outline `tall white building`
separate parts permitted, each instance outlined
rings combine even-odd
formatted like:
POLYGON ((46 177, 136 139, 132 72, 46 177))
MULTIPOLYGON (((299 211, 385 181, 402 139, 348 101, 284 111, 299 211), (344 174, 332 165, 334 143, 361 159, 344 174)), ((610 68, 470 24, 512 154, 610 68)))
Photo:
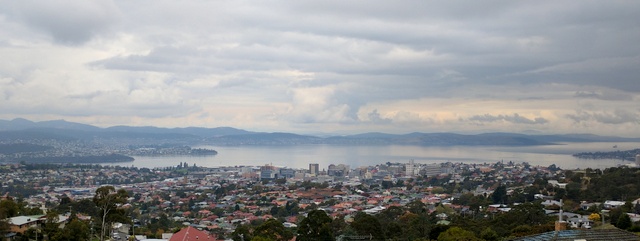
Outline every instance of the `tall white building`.
POLYGON ((319 164, 317 163, 312 163, 310 164, 309 165, 309 170, 310 174, 314 175, 318 175, 319 173, 319 164))
POLYGON ((415 168, 414 160, 412 158, 409 163, 405 164, 405 175, 408 176, 414 176, 415 168))

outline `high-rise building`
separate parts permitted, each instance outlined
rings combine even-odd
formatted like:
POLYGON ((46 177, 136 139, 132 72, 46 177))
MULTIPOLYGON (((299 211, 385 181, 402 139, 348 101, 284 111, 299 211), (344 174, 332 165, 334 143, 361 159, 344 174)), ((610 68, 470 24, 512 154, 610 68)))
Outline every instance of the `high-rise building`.
POLYGON ((282 168, 279 170, 280 176, 280 177, 287 178, 291 178, 295 177, 296 170, 289 168, 282 168))
POLYGON ((635 161, 638 166, 640 166, 640 154, 637 154, 635 158, 635 161))
POLYGON ((405 176, 410 176, 410 177, 414 175, 415 166, 413 158, 409 163, 405 164, 405 176))
POLYGON ((276 179, 278 178, 278 174, 275 167, 270 165, 260 166, 260 178, 261 180, 268 179, 276 179))
POLYGON ((440 164, 429 164, 424 167, 424 169, 426 172, 427 177, 432 177, 437 176, 443 173, 442 168, 440 164))
POLYGON ((335 176, 342 175, 339 169, 338 169, 336 165, 332 164, 331 163, 328 167, 327 171, 327 175, 331 176, 335 176))
POLYGON ((319 173, 319 164, 317 163, 310 163, 309 166, 309 170, 310 174, 318 175, 319 173))
POLYGON ((261 180, 276 179, 277 177, 277 175, 274 170, 268 169, 264 169, 266 170, 261 170, 260 174, 260 178, 261 180))

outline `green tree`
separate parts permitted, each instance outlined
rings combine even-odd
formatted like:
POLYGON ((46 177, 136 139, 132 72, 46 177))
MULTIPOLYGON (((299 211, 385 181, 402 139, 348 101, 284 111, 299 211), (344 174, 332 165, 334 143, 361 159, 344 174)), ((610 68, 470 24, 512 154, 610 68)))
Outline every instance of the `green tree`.
POLYGON ((48 237, 52 237, 56 235, 56 234, 60 232, 59 215, 56 211, 51 211, 46 214, 46 220, 44 224, 43 229, 44 233, 47 234, 48 237))
POLYGON ((436 225, 434 226, 433 226, 429 233, 429 239, 434 240, 438 239, 439 235, 444 232, 448 230, 450 227, 446 225, 436 225))
POLYGON ((375 239, 385 239, 383 231, 382 226, 378 220, 374 217, 362 212, 360 212, 355 215, 353 222, 349 226, 359 235, 371 235, 375 239))
POLYGON ((426 214, 419 215, 409 212, 399 217, 397 223, 403 228, 402 232, 403 232, 402 236, 407 238, 408 240, 412 240, 422 238, 428 238, 432 222, 426 214))
POLYGON ((426 213, 427 210, 426 205, 419 200, 414 200, 406 205, 407 208, 409 212, 420 215, 426 213))
POLYGON ((504 204, 506 201, 506 195, 507 193, 506 186, 501 185, 497 187, 492 194, 492 199, 495 205, 496 204, 504 204))
POLYGON ((276 241, 287 241, 294 237, 293 233, 288 229, 279 221, 275 219, 269 219, 254 229, 254 236, 252 240, 259 236, 265 238, 276 241))
POLYGON ((479 241, 482 239, 477 238, 473 232, 465 230, 459 227, 452 227, 439 234, 437 241, 473 241, 477 240, 479 241))
POLYGON ((0 214, 1 218, 8 218, 17 216, 19 213, 20 209, 17 203, 11 199, 7 199, 0 201, 0 214))
MULTIPOLYGON (((254 237, 249 241, 274 241, 274 239, 269 238, 260 236, 256 236, 254 237)), ((267 180, 263 180, 263 182, 265 181, 269 181, 267 180)))
POLYGON ((631 227, 632 226, 632 222, 629 216, 625 213, 624 213, 620 215, 615 226, 621 229, 627 229, 631 227))
POLYGON ((90 239, 90 229, 88 225, 82 221, 75 217, 72 217, 71 221, 65 225, 64 229, 60 232, 58 232, 51 237, 50 241, 84 241, 90 239))
POLYGON ((398 224, 399 217, 403 215, 406 211, 402 208, 397 206, 391 206, 375 216, 383 227, 385 237, 397 237, 402 236, 403 231, 403 227, 398 224))
POLYGON ((232 240, 235 241, 249 241, 253 239, 252 231, 249 225, 241 225, 237 227, 231 235, 232 240))
POLYGON ((566 195, 565 197, 571 200, 580 200, 580 196, 581 186, 580 182, 570 182, 572 183, 568 183, 566 187, 566 195))
POLYGON ((348 228, 348 224, 345 222, 344 217, 345 216, 338 216, 336 219, 332 220, 331 224, 331 228, 334 235, 337 236, 344 234, 345 230, 348 228))
POLYGON ((301 221, 298 227, 298 233, 297 240, 304 241, 331 241, 335 240, 332 229, 332 219, 327 215, 325 211, 321 210, 315 210, 310 212, 309 212, 308 216, 301 221))
POLYGON ((489 227, 487 227, 481 232, 480 237, 485 240, 488 241, 495 241, 499 239, 500 238, 498 234, 494 230, 489 227))
POLYGON ((501 226, 510 229, 519 225, 538 225, 547 223, 550 219, 546 214, 541 204, 528 203, 524 203, 514 207, 508 212, 497 216, 494 222, 497 226, 501 226))
POLYGON ((128 197, 128 193, 123 189, 116 191, 113 186, 102 186, 96 190, 96 194, 94 196, 93 201, 99 209, 99 215, 98 219, 100 220, 101 226, 100 240, 103 241, 107 230, 107 225, 114 221, 122 221, 125 223, 129 223, 122 209, 119 209, 120 206, 126 203, 128 197))
POLYGON ((7 221, 8 218, 15 216, 18 214, 19 208, 13 200, 7 199, 5 200, 0 201, 0 235, 4 236, 4 234, 8 233, 10 230, 10 226, 8 222, 7 221))
POLYGON ((617 225, 617 223, 623 215, 625 213, 620 209, 622 208, 615 208, 610 210, 608 216, 612 225, 617 225))

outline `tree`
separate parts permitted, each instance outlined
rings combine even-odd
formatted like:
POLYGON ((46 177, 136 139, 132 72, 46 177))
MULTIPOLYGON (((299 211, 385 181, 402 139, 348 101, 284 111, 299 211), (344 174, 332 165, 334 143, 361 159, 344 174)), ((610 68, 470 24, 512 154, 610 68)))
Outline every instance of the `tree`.
POLYGON ((614 208, 610 210, 607 216, 608 216, 611 224, 613 225, 617 225, 617 223, 620 219, 620 217, 625 213, 620 209, 622 208, 614 208))
MULTIPOLYGON (((275 241, 272 239, 260 236, 256 236, 254 237, 249 241, 275 241)), ((269 181, 265 179, 265 180, 262 181, 269 181)))
POLYGON ((473 232, 465 230, 459 227, 452 227, 439 234, 437 241, 469 241, 482 240, 478 238, 477 238, 473 232))
POLYGON ((19 209, 18 205, 12 200, 11 199, 8 199, 0 201, 0 235, 4 236, 4 234, 8 233, 10 229, 10 225, 7 221, 7 219, 14 216, 18 213, 19 209))
POLYGON ((85 223, 79 220, 77 217, 73 216, 70 221, 64 228, 61 232, 58 232, 51 237, 50 241, 82 241, 90 239, 90 231, 89 226, 85 223))
POLYGON ((59 225, 59 216, 57 212, 55 211, 51 211, 46 214, 46 221, 45 221, 43 229, 44 233, 48 235, 48 237, 53 237, 58 233, 60 232, 59 225))
POLYGON ((351 222, 350 227, 359 235, 371 235, 375 239, 385 239, 383 231, 382 226, 378 220, 374 217, 362 212, 358 212, 354 218, 353 222, 351 222))
POLYGON ((503 203, 506 201, 506 195, 507 193, 506 186, 500 185, 494 191, 492 195, 492 199, 494 203, 494 204, 498 204, 503 203))
POLYGON ((252 237, 251 231, 252 231, 249 225, 241 225, 237 227, 231 235, 232 240, 235 241, 248 241, 252 240, 253 235, 252 237))
POLYGON ((532 225, 538 225, 547 223, 551 219, 545 213, 543 206, 540 204, 529 203, 525 203, 514 207, 508 212, 496 217, 495 223, 501 226, 512 228, 519 225, 523 225, 527 224, 532 225))
POLYGON ((254 236, 252 240, 258 237, 266 238, 270 240, 279 241, 288 241, 294 237, 293 233, 289 230, 279 221, 275 219, 269 219, 254 229, 254 236))
POLYGON ((17 203, 14 201, 10 199, 7 199, 0 201, 0 218, 8 218, 16 216, 19 214, 20 209, 17 203))
POLYGON ((314 210, 309 212, 308 216, 301 221, 298 229, 298 233, 297 240, 304 241, 331 241, 335 240, 332 229, 332 219, 327 215, 325 211, 321 210, 314 210))
POLYGON ((570 199, 571 200, 580 200, 580 196, 581 186, 580 182, 570 182, 572 183, 568 183, 566 187, 566 198, 570 199))
POLYGON ((427 210, 426 205, 419 200, 414 200, 406 205, 408 211, 414 214, 418 214, 418 215, 426 213, 427 210))
POLYGON ((125 216, 123 210, 118 208, 126 203, 128 197, 128 193, 123 189, 116 191, 113 186, 102 186, 96 190, 96 193, 93 199, 93 201, 99 209, 99 219, 101 223, 101 229, 100 240, 104 240, 107 229, 107 224, 116 221, 122 221, 128 223, 129 221, 125 216))
POLYGON ((450 228, 448 225, 436 225, 432 227, 429 232, 429 239, 432 240, 437 240, 440 234, 446 231, 450 228))
POLYGON ((487 227, 481 232, 480 237, 485 240, 488 241, 495 241, 499 239, 499 235, 494 230, 489 227, 487 227))
POLYGON ((397 237, 402 236, 403 232, 403 227, 398 224, 398 218, 403 215, 406 211, 402 208, 397 206, 391 206, 375 216, 383 227, 384 235, 387 237, 397 237))
POLYGON ((626 213, 622 213, 618 219, 616 224, 616 228, 617 227, 621 229, 627 229, 631 227, 632 226, 632 222, 630 218, 626 213))
POLYGON ((429 216, 425 214, 418 215, 410 212, 407 212, 398 218, 396 224, 401 226, 403 232, 402 236, 407 238, 409 240, 413 240, 421 238, 425 238, 429 236, 430 226, 432 222, 429 220, 429 216))

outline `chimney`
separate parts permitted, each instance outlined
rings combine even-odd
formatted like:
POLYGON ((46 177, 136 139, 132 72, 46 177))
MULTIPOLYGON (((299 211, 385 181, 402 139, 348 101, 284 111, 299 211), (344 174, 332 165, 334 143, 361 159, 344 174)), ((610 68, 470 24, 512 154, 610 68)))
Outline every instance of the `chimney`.
POLYGON ((567 224, 564 220, 563 222, 563 211, 562 207, 563 205, 563 201, 564 200, 560 199, 560 205, 559 216, 558 221, 555 222, 555 231, 559 231, 566 230, 567 228, 567 224))

